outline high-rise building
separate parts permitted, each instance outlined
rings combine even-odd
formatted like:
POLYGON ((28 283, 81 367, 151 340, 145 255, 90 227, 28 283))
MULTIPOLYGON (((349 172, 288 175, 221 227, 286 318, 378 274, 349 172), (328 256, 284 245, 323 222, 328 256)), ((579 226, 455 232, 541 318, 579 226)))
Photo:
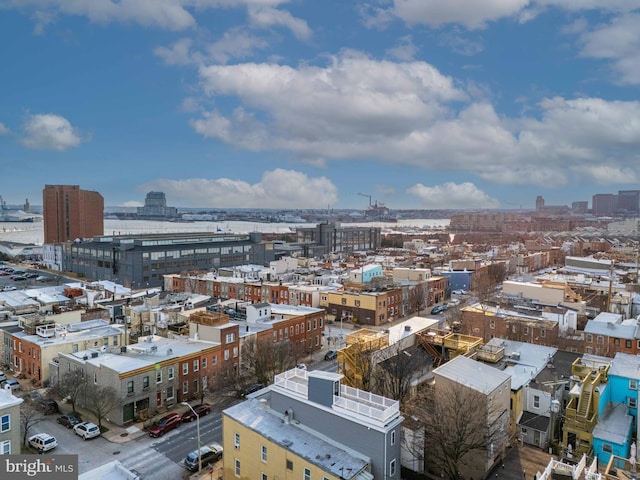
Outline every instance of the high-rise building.
POLYGON ((545 201, 543 197, 542 196, 538 196, 537 195, 535 204, 536 208, 535 207, 536 211, 539 211, 543 209, 545 205, 545 201))
POLYGON ((621 214, 628 215, 637 216, 640 210, 640 190, 619 190, 617 198, 616 212, 621 214))
POLYGON ((166 198, 164 192, 158 192, 152 191, 147 193, 145 200, 145 206, 137 208, 137 213, 139 217, 157 218, 172 217, 177 217, 177 207, 168 207, 166 203, 166 198))
POLYGON ((618 197, 614 194, 594 194, 592 197, 592 213, 597 216, 610 216, 614 213, 616 206, 618 197))
POLYGON ((47 244, 68 242, 80 238, 88 238, 104 234, 104 199, 98 192, 82 190, 78 186, 68 185, 45 185, 43 193, 44 243, 47 244))

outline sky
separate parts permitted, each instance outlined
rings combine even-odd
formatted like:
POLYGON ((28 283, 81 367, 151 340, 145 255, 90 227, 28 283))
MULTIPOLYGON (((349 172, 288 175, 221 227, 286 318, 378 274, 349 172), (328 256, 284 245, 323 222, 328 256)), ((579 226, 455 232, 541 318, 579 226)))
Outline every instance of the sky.
POLYGON ((102 193, 106 206, 141 206, 148 191, 165 191, 168 206, 213 208, 364 209, 372 202, 394 209, 533 209, 537 195, 542 195, 547 205, 569 205, 574 201, 591 201, 592 195, 640 188, 640 0, 0 0, 0 194, 8 204, 41 204, 44 184, 67 184, 102 193))

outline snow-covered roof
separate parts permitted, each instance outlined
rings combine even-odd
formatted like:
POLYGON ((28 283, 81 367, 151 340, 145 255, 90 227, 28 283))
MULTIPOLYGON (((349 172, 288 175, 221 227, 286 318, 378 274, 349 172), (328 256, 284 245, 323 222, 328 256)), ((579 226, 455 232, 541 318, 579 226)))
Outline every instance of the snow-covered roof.
POLYGON ((611 362, 611 365, 608 374, 610 375, 622 377, 628 379, 640 380, 640 356, 617 352, 614 358, 611 362))
POLYGON ((510 375, 498 369, 477 361, 468 358, 464 356, 457 356, 452 360, 440 366, 433 371, 434 375, 441 376, 487 395, 499 387, 505 382, 510 379, 510 375))

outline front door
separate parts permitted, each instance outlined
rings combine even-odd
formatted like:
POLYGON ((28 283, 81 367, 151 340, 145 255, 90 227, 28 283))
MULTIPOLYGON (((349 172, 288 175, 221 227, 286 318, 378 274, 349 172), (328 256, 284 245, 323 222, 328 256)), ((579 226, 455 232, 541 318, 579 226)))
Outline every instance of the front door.
POLYGON ((541 436, 539 431, 535 430, 534 431, 534 444, 537 446, 541 446, 540 443, 541 436))

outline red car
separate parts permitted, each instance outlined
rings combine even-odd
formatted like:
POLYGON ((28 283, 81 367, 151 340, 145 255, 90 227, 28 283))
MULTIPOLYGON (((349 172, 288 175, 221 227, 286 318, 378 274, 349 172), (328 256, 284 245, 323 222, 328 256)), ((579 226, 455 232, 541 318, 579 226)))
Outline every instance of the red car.
POLYGON ((205 403, 192 406, 195 413, 189 408, 182 416, 182 422, 190 422, 196 419, 197 416, 201 417, 206 415, 210 413, 211 409, 209 404, 205 403))
POLYGON ((172 413, 163 417, 159 420, 149 427, 148 432, 151 437, 159 437, 172 430, 176 428, 180 425, 181 421, 181 416, 177 413, 172 413))

